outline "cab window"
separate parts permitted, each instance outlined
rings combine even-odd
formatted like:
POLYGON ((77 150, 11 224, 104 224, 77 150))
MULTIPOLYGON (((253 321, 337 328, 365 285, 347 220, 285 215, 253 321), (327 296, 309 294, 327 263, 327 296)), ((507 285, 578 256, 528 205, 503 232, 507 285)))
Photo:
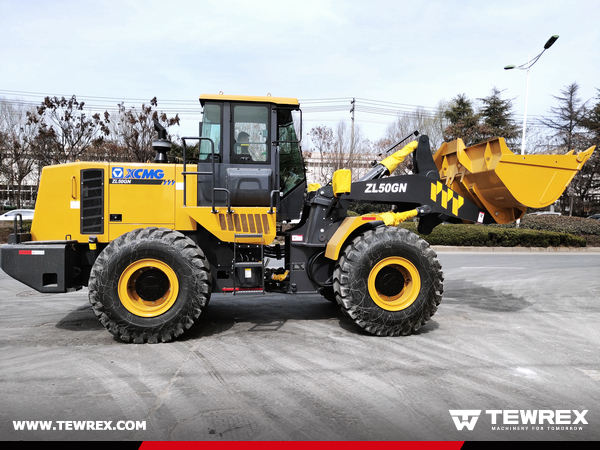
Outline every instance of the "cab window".
POLYGON ((280 156, 280 190, 283 196, 284 196, 305 180, 305 169, 300 147, 293 121, 292 110, 280 108, 277 113, 278 121, 278 141, 280 156))
POLYGON ((233 109, 233 118, 231 160, 232 163, 243 163, 270 164, 270 154, 268 146, 269 140, 269 108, 266 106, 235 105, 233 109))
MULTIPOLYGON (((209 138, 213 140, 215 148, 214 149, 215 155, 221 155, 222 118, 221 105, 215 104, 205 104, 203 112, 202 135, 200 136, 209 138)), ((203 140, 200 141, 199 160, 202 161, 209 159, 212 152, 212 147, 209 141, 203 140)))

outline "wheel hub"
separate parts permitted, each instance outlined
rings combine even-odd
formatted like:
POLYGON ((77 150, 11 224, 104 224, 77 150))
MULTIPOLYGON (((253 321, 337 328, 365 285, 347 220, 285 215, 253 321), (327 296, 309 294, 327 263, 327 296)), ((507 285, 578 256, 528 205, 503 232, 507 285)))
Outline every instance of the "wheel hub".
POLYGON ((375 280, 375 289, 384 296, 391 297, 398 295, 404 287, 405 283, 405 279, 401 272, 398 268, 391 266, 386 266, 379 271, 375 280))
POLYGON ((147 301, 156 301, 163 297, 166 294, 169 287, 169 279, 163 272, 155 268, 144 271, 135 281, 135 290, 142 300, 147 301))
POLYGON ((125 308, 132 313, 141 317, 156 317, 168 311, 177 299, 179 291, 179 282, 174 271, 167 263, 151 258, 134 261, 124 270, 119 279, 118 286, 119 299, 125 308))
POLYGON ((373 268, 370 272, 368 280, 368 291, 371 298, 376 305, 387 311, 399 311, 408 308, 418 297, 421 287, 421 278, 417 268, 412 262, 405 258, 397 256, 392 256, 380 260, 373 268))

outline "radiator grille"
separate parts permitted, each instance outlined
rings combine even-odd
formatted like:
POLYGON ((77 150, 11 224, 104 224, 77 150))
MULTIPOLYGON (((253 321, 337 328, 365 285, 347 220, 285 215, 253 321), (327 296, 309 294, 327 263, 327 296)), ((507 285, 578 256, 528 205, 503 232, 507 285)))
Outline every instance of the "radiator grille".
POLYGON ((104 234, 104 169, 85 169, 81 171, 81 199, 80 203, 81 223, 81 234, 104 234))
POLYGON ((219 221, 222 231, 231 231, 247 233, 269 234, 269 224, 267 214, 219 214, 219 221))

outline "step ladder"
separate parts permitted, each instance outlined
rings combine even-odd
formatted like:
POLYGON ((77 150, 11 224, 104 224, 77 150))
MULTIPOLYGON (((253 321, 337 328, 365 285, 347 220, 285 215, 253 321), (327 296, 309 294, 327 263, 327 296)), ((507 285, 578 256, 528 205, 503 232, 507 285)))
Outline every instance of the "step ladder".
POLYGON ((235 295, 241 293, 265 293, 264 274, 264 238, 262 233, 256 233, 252 234, 244 233, 237 233, 234 235, 233 250, 233 259, 232 263, 233 275, 233 294, 235 295), (259 269, 260 286, 246 287, 236 287, 237 273, 237 269, 244 269, 244 276, 248 273, 247 270, 250 270, 251 278, 255 269, 259 269), (260 257, 259 261, 237 261, 237 257, 238 253, 242 253, 242 246, 249 246, 249 248, 260 246, 260 257), (260 244, 253 244, 242 242, 239 240, 248 239, 254 239, 256 238, 260 238, 260 244))

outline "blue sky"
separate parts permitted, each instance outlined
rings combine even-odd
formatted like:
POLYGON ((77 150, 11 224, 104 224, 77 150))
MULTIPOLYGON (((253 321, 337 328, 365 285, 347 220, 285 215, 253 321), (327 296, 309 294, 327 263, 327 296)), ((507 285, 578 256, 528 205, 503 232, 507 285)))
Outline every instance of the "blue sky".
MULTIPOLYGON (((494 85, 503 91, 504 98, 514 98, 515 112, 522 117, 525 99, 525 72, 502 70, 506 64, 521 64, 541 51, 546 40, 555 33, 561 37, 530 71, 528 117, 542 116, 557 102, 551 97, 571 82, 578 82, 582 99, 594 98, 600 85, 600 28, 600 3, 596 0, 490 1, 355 1, 351 0, 253 1, 167 1, 12 1, 0 0, 0 97, 20 98, 37 103, 45 95, 76 95, 99 109, 123 101, 130 107, 156 96, 164 109, 185 111, 181 129, 170 131, 182 135, 195 134, 199 114, 198 97, 201 93, 217 93, 295 97, 301 99, 360 98, 434 108, 440 100, 450 100, 461 92, 474 99, 488 96, 494 85)), ((377 140, 394 117, 357 113, 356 122, 370 139, 377 140)), ((341 111, 327 114, 307 114, 305 127, 350 118, 349 112, 341 111)))

